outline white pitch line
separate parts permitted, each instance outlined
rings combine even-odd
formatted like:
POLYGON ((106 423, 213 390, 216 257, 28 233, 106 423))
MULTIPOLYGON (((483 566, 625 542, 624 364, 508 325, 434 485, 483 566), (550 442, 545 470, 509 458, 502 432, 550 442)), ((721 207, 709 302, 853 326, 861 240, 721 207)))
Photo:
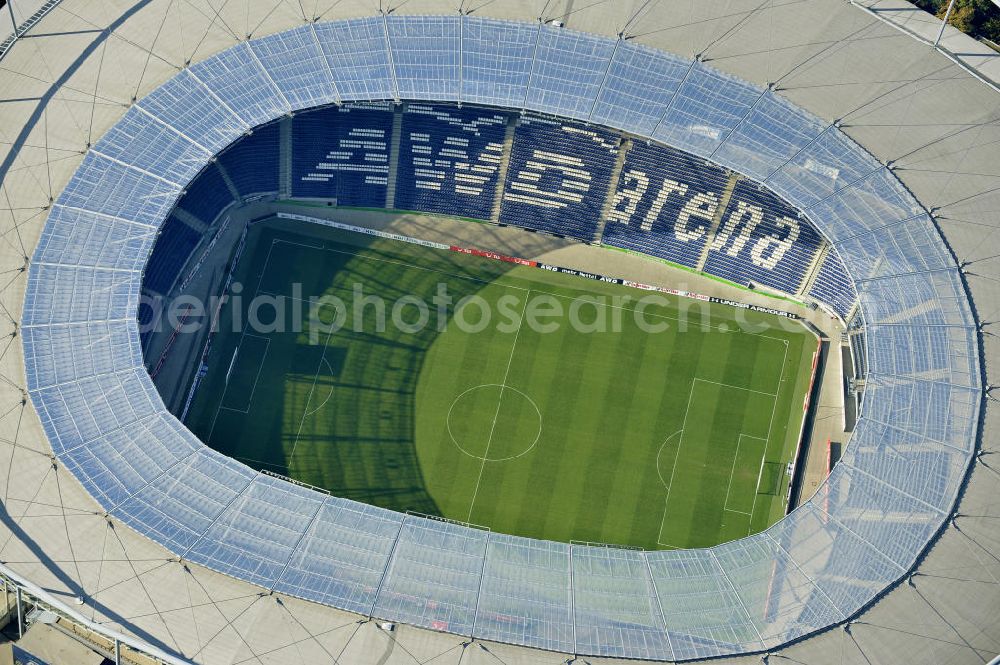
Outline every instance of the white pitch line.
POLYGON ((743 437, 756 439, 765 441, 765 451, 766 449, 766 438, 748 435, 741 433, 738 436, 738 442, 728 483, 726 498, 724 502, 724 510, 728 510, 732 512, 743 512, 743 514, 749 514, 742 511, 738 511, 728 508, 728 502, 731 491, 731 486, 734 475, 735 469, 742 440, 743 437))
POLYGON ((321 244, 317 245, 307 243, 303 243, 291 241, 280 238, 274 238, 272 241, 272 245, 277 244, 284 244, 320 250, 324 250, 325 246, 321 244))
MULTIPOLYGON (((286 459, 290 461, 294 459, 294 455, 306 418, 316 412, 310 412, 309 407, 318 382, 318 379, 324 363, 329 367, 329 363, 324 357, 330 341, 334 335, 334 331, 330 331, 323 345, 320 359, 305 403, 303 409, 303 414, 300 420, 293 443, 292 449, 286 459)), ((285 242, 285 244, 300 244, 283 241, 275 240, 274 243, 279 242, 285 242)), ((302 246, 316 248, 315 246, 307 245, 300 245, 302 246)))
MULTIPOLYGON (((350 252, 338 250, 322 245, 315 245, 273 238, 267 256, 254 293, 254 298, 258 295, 269 266, 270 259, 275 245, 280 244, 300 247, 338 254, 356 256, 359 252, 350 252)), ((303 416, 297 429, 289 459, 293 458, 306 418, 313 413, 309 409, 323 363, 329 364, 325 357, 326 350, 333 335, 331 331, 325 341, 318 366, 305 404, 303 416)), ((460 279, 480 283, 491 283, 486 280, 479 279, 469 276, 457 275, 443 271, 395 260, 371 257, 365 257, 365 261, 397 265, 434 273, 443 274, 456 279, 460 279)), ((209 435, 210 442, 221 407, 220 399, 220 409, 217 409, 209 435)), ((531 290, 523 287, 504 284, 504 287, 527 292, 531 290)), ((240 345, 246 333, 245 327, 240 337, 240 345)), ((302 300, 287 296, 283 296, 295 300, 302 300)), ((525 308, 527 303, 526 297, 525 308)))
MULTIPOLYGON (((245 414, 249 414, 252 406, 252 401, 255 394, 256 386, 258 385, 264 362, 266 360, 269 349, 270 339, 256 335, 246 335, 246 337, 258 339, 262 339, 266 342, 265 351, 258 364, 254 382, 249 396, 247 400, 245 409, 240 409, 224 406, 224 399, 226 392, 224 391, 223 399, 220 403, 218 411, 227 411, 245 414)), ((228 382, 225 389, 228 390, 228 382)))
POLYGON ((728 501, 730 496, 732 480, 734 476, 736 464, 738 459, 739 451, 743 435, 741 433, 738 437, 737 446, 734 456, 732 467, 727 488, 727 492, 724 503, 724 510, 728 510, 728 501))
POLYGON ((661 445, 661 446, 657 453, 656 464, 657 475, 658 475, 664 488, 669 488, 669 483, 665 480, 660 472, 659 463, 659 459, 663 449, 669 441, 670 441, 684 430, 678 430, 666 438, 661 445))
MULTIPOLYGON (((741 330, 738 325, 733 325, 728 321, 713 325, 711 321, 713 317, 710 313, 707 318, 708 322, 693 322, 691 326, 703 329, 718 329, 727 332, 741 333, 782 343, 787 346, 787 340, 762 333, 757 333, 741 330)), ((371 261, 399 265, 429 272, 433 272, 446 275, 453 278, 488 284, 492 283, 496 280, 486 280, 466 275, 458 275, 446 271, 408 263, 403 261, 383 258, 365 257, 365 261, 371 261)), ((357 252, 351 252, 339 250, 330 247, 299 243, 282 239, 274 239, 273 244, 279 243, 300 246, 343 255, 357 255, 357 252)), ((523 291, 531 291, 567 300, 574 300, 580 296, 547 291, 539 288, 528 288, 502 283, 503 287, 523 291)), ((645 311, 642 315, 654 318, 673 321, 684 322, 685 318, 645 311)), ((603 302, 594 302, 595 306, 605 307, 635 313, 637 309, 603 302)), ((577 289, 587 295, 604 295, 599 293, 577 289)), ((340 242, 335 240, 331 242, 340 242)))
MULTIPOLYGON (((465 275, 457 275, 447 271, 409 263, 393 259, 364 256, 364 262, 368 261, 396 265, 428 272, 441 274, 452 278, 484 284, 492 284, 496 280, 487 280, 465 275)), ((317 246, 278 239, 273 242, 305 247, 331 253, 356 257, 365 248, 359 248, 359 252, 348 252, 324 246, 317 246)), ((530 291, 528 288, 502 283, 503 287, 523 291, 530 291)))
POLYGON ((323 347, 314 377, 304 407, 303 415, 298 426, 291 451, 286 459, 290 461, 294 459, 294 454, 306 419, 310 414, 309 407, 318 382, 319 376, 324 363, 329 364, 324 357, 330 341, 335 333, 332 330, 328 335, 323 347))
POLYGON ((677 463, 681 447, 684 437, 684 431, 690 408, 693 399, 694 389, 697 379, 692 381, 689 394, 689 398, 682 423, 682 427, 680 431, 680 438, 678 442, 667 490, 667 495, 664 502, 663 516, 661 520, 660 530, 658 536, 658 544, 662 544, 659 539, 662 535, 663 527, 666 521, 667 511, 670 495, 677 467, 677 463))
MULTIPOLYGON (((286 459, 292 459, 306 418, 308 415, 308 408, 317 384, 320 371, 325 360, 325 353, 328 347, 329 342, 333 335, 333 332, 328 334, 322 350, 320 361, 317 365, 317 369, 304 407, 304 411, 294 440, 292 450, 286 459)), ((320 249, 317 246, 283 241, 279 239, 273 239, 256 287, 254 293, 254 299, 259 292, 265 276, 269 267, 269 262, 275 245, 279 243, 294 245, 315 249, 320 249)), ((241 344, 243 339, 247 334, 246 330, 248 326, 245 326, 239 340, 241 344)), ((213 421, 212 428, 214 432, 215 421, 213 421)), ((215 418, 218 418, 218 410, 215 418)))
MULTIPOLYGON (((770 441, 772 428, 773 428, 774 416, 778 399, 776 393, 773 403, 771 416, 765 443, 764 451, 762 455, 761 468, 758 477, 757 487, 756 487, 750 515, 750 523, 748 527, 747 536, 752 531, 753 519, 753 515, 756 510, 757 501, 759 496, 759 487, 767 453, 767 449, 770 441)), ((783 378, 785 371, 785 363, 787 359, 788 345, 786 340, 779 378, 783 378)), ((780 391, 783 382, 779 381, 778 391, 780 391)))
MULTIPOLYGON (((700 378, 696 378, 693 380, 709 383, 727 388, 735 389, 757 394, 773 397, 777 397, 777 392, 773 393, 766 392, 731 384, 728 384, 707 379, 700 378)), ((753 437, 757 439, 761 437, 753 437)))
MULTIPOLYGON (((769 335, 742 330, 736 325, 726 321, 716 325, 711 324, 712 316, 708 315, 709 323, 693 322, 690 326, 708 330, 716 329, 725 332, 739 333, 783 343, 787 345, 787 340, 769 335)), ((648 317, 685 323, 686 318, 645 311, 641 315, 648 317)), ((627 312, 636 313, 638 309, 604 302, 594 302, 592 305, 621 310, 627 312)), ((574 300, 580 297, 547 291, 533 287, 532 291, 543 294, 567 300, 574 300)), ((595 295, 603 297, 603 294, 581 290, 585 295, 595 295)))
MULTIPOLYGON (((207 439, 207 443, 211 442, 218 419, 228 388, 228 382, 224 387, 223 393, 220 399, 218 408, 216 409, 207 439)), ((254 299, 261 286, 265 274, 266 274, 273 249, 276 242, 273 238, 254 292, 254 299)), ((247 334, 247 326, 244 325, 237 343, 237 349, 241 346, 244 338, 247 334)))
POLYGON ((258 364, 257 371, 250 395, 247 401, 246 413, 249 413, 262 370, 269 351, 270 342, 270 338, 264 337, 257 335, 245 335, 248 337, 259 339, 263 339, 266 343, 264 353, 258 364))
POLYGON ((489 453, 497 422, 501 409, 504 392, 506 388, 506 383, 512 363, 520 331, 523 326, 524 317, 531 291, 528 289, 525 295, 525 300, 514 339, 503 379, 500 385, 500 394, 497 407, 492 424, 488 439, 487 445, 483 455, 483 459, 471 502, 467 522, 472 524, 472 517, 475 501, 477 497, 485 467, 489 459, 489 453))
MULTIPOLYGON (((306 414, 310 416, 316 413, 326 406, 334 391, 334 387, 332 385, 327 396, 320 405, 306 414)), ((332 367, 325 358, 322 358, 322 363, 325 364, 331 378, 334 378, 334 371, 332 367)))

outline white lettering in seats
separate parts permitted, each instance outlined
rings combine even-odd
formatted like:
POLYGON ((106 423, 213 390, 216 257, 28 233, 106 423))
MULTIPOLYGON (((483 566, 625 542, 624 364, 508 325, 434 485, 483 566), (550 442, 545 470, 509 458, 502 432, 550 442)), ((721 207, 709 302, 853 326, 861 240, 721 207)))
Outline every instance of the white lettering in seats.
POLYGON ((773 269, 796 241, 800 234, 800 227, 798 222, 794 219, 786 217, 778 217, 776 221, 777 226, 788 230, 784 238, 778 238, 769 234, 762 237, 755 244, 751 252, 751 258, 754 263, 769 270, 773 269))
POLYGON ((706 232, 711 221, 716 213, 719 202, 718 197, 709 191, 695 195, 687 202, 678 216, 674 229, 675 237, 679 240, 686 242, 701 238, 706 232), (704 223, 691 225, 691 218, 704 220, 704 223))

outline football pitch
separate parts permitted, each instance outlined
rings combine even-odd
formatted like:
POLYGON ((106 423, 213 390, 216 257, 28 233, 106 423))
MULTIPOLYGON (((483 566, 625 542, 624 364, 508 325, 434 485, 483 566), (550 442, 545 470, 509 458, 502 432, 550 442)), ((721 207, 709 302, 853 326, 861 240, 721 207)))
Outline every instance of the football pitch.
POLYGON ((788 469, 799 434, 817 339, 795 322, 773 315, 647 292, 624 286, 288 220, 254 224, 234 273, 235 297, 224 307, 205 373, 186 420, 190 428, 213 448, 255 468, 276 472, 341 496, 396 510, 430 514, 527 537, 615 544, 653 549, 709 546, 760 531, 784 515, 788 469), (442 291, 452 303, 441 305, 442 291))

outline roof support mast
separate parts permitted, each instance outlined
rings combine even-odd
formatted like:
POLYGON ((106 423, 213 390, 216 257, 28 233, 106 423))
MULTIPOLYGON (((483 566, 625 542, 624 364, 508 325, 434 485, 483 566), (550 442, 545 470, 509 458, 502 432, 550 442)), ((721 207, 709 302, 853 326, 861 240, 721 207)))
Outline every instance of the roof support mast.
POLYGON ((946 27, 948 24, 954 8, 955 0, 950 0, 947 10, 933 47, 938 48, 946 27))
POLYGON ((459 49, 458 72, 459 79, 458 82, 457 99, 458 107, 462 108, 462 103, 464 79, 464 27, 466 14, 460 7, 459 14, 459 49))
POLYGON ((19 37, 18 27, 16 21, 13 10, 13 0, 8 0, 7 5, 10 18, 12 24, 14 40, 17 40, 19 37))

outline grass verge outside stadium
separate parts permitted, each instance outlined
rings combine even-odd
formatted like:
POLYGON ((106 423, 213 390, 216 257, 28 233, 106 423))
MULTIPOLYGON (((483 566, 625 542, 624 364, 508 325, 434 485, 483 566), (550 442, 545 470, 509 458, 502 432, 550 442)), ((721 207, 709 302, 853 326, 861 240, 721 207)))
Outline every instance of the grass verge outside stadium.
POLYGON ((527 537, 656 548, 709 546, 761 530, 783 515, 789 478, 786 469, 797 442, 816 341, 802 326, 783 317, 657 294, 655 300, 632 288, 287 220, 254 224, 234 276, 234 294, 242 296, 226 306, 187 423, 209 446, 257 468, 274 471, 343 496, 396 510, 437 515, 527 537), (443 288, 454 302, 449 308, 434 303, 443 288), (349 303, 340 310, 316 297, 349 303), (423 325, 417 302, 427 303, 423 325))

